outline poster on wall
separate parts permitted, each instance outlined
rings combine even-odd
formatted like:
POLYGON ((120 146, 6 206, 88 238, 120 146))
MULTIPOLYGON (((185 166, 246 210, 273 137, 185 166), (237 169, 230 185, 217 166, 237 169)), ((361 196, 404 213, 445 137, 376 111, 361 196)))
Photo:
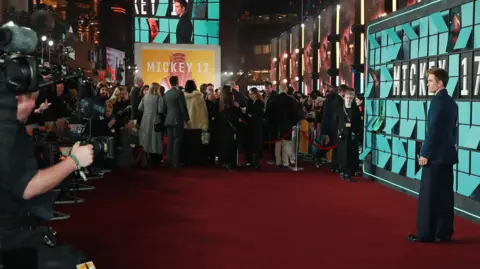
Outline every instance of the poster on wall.
POLYGON ((125 61, 124 63, 125 57, 125 53, 122 51, 115 49, 107 47, 106 50, 106 62, 107 72, 111 74, 111 80, 114 81, 120 81, 121 85, 125 85, 125 61))
POLYGON ((172 88, 169 82, 170 77, 174 76, 178 76, 180 86, 184 86, 188 80, 194 80, 197 85, 212 83, 215 85, 220 85, 220 48, 216 46, 214 50, 208 46, 201 47, 188 45, 180 46, 140 44, 135 44, 135 62, 139 68, 139 72, 146 84, 150 84, 156 82, 168 89, 172 88))
POLYGON ((313 46, 314 38, 315 20, 310 17, 305 21, 304 36, 304 45, 305 43, 303 62, 304 66, 303 79, 303 87, 304 85, 303 94, 310 94, 313 90, 313 81, 312 77, 313 71, 313 59, 314 53, 313 46))
POLYGON ((319 44, 320 42, 318 67, 319 73, 319 88, 324 91, 331 88, 331 78, 328 74, 328 70, 331 68, 332 54, 331 56, 332 48, 332 44, 328 40, 328 36, 332 33, 334 33, 333 20, 333 14, 334 12, 333 7, 330 7, 321 12, 320 16, 320 33, 319 44))
POLYGON ((281 56, 279 66, 279 84, 281 85, 286 83, 284 82, 288 80, 289 75, 287 72, 287 67, 289 64, 289 59, 284 57, 284 55, 289 53, 290 49, 290 36, 289 32, 285 32, 281 34, 280 39, 280 48, 279 55, 281 56))
POLYGON ((340 8, 340 55, 339 78, 339 83, 348 85, 350 87, 354 88, 354 75, 352 71, 352 66, 354 62, 355 48, 355 34, 352 33, 351 28, 355 23, 355 8, 347 8, 356 5, 356 1, 346 0, 340 0, 340 6, 343 8, 340 8))
POLYGON ((271 63, 270 70, 270 80, 273 84, 274 80, 278 82, 277 71, 278 73, 278 60, 279 56, 278 51, 279 39, 277 38, 275 38, 271 40, 270 49, 271 47, 271 52, 270 63, 271 63))
POLYGON ((297 25, 292 28, 291 35, 292 40, 291 41, 292 46, 290 52, 291 56, 290 61, 290 77, 291 85, 294 89, 296 91, 300 90, 299 89, 299 85, 298 80, 299 75, 298 70, 299 65, 298 67, 299 58, 301 55, 297 53, 301 48, 300 36, 301 30, 301 25, 297 25))
POLYGON ((134 28, 135 42, 139 43, 182 44, 219 45, 219 37, 220 0, 134 0, 134 28))

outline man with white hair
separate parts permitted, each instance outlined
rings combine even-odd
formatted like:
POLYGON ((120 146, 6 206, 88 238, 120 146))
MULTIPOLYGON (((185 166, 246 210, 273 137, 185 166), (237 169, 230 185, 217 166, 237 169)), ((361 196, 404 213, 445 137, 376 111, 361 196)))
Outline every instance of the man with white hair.
POLYGON ((142 78, 138 76, 134 78, 134 86, 130 92, 130 93, 129 97, 132 110, 131 108, 131 120, 140 120, 140 116, 141 116, 140 112, 138 111, 138 107, 141 99, 140 95, 141 95, 142 88, 144 84, 144 82, 142 78))

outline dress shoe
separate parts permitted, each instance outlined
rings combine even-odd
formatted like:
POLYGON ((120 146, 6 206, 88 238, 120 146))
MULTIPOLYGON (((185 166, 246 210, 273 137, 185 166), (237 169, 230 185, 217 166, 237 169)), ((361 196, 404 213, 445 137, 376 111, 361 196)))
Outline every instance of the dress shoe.
POLYGON ((407 236, 407 240, 410 242, 419 243, 433 243, 436 241, 432 240, 428 240, 419 238, 417 235, 411 234, 407 236))

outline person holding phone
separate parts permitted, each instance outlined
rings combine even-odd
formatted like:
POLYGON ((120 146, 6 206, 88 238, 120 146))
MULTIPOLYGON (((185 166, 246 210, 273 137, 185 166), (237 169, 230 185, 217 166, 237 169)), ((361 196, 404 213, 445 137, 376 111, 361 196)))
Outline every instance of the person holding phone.
POLYGON ((458 156, 456 146, 457 137, 458 107, 455 101, 449 94, 445 88, 448 82, 449 76, 445 70, 438 68, 433 68, 428 71, 428 91, 435 94, 432 99, 428 113, 427 122, 427 131, 425 140, 418 157, 419 165, 423 167, 418 203, 417 228, 417 234, 411 234, 406 238, 411 242, 434 243, 437 239, 442 242, 450 242, 453 234, 454 210, 454 195, 453 191, 454 173, 453 168, 454 164, 458 163, 458 156))

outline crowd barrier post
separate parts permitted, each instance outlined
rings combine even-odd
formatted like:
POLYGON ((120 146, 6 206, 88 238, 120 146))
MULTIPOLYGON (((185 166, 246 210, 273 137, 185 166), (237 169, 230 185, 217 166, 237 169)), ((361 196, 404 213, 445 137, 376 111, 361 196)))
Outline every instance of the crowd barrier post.
POLYGON ((303 169, 302 167, 298 167, 298 156, 300 143, 299 138, 300 140, 300 134, 301 128, 300 123, 297 123, 297 125, 293 127, 294 133, 294 137, 295 137, 294 141, 295 153, 295 165, 294 167, 290 167, 291 170, 297 172, 303 171, 303 169))

